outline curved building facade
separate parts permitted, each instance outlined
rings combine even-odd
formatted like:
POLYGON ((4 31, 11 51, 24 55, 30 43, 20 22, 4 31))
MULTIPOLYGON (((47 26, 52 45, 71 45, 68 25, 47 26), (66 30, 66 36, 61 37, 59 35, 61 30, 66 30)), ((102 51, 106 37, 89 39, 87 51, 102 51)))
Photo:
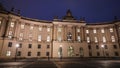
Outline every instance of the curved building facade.
POLYGON ((13 57, 22 58, 37 58, 50 57, 54 58, 67 57, 120 57, 120 21, 116 20, 116 21, 100 23, 92 24, 87 24, 87 22, 85 22, 84 18, 77 20, 73 17, 71 12, 69 9, 66 14, 63 18, 64 19, 58 19, 56 16, 53 21, 49 21, 33 19, 28 18, 20 16, 19 14, 16 14, 12 12, 2 11, 0 11, 0 58, 15 58, 13 57))

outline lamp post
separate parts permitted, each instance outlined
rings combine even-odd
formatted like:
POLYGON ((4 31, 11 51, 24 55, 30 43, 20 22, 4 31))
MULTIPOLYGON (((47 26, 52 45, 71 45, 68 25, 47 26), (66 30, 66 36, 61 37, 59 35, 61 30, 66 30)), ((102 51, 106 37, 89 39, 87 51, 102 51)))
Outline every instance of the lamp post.
POLYGON ((16 47, 15 56, 15 62, 17 59, 17 53, 19 45, 20 44, 16 44, 15 47, 16 47))
POLYGON ((104 48, 106 46, 102 45, 101 46, 103 53, 103 57, 105 57, 104 48))

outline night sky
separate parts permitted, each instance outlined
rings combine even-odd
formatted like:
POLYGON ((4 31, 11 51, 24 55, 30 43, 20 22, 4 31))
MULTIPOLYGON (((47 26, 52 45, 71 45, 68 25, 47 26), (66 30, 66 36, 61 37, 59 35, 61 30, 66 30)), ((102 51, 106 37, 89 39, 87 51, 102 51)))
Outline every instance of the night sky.
POLYGON ((33 18, 43 20, 53 20, 54 15, 55 16, 59 16, 57 17, 61 18, 65 15, 67 10, 70 9, 74 17, 79 20, 81 16, 82 17, 85 17, 87 22, 89 23, 90 21, 90 23, 101 22, 112 21, 114 20, 114 16, 117 16, 120 20, 120 0, 0 0, 0 3, 2 3, 4 7, 8 10, 9 10, 13 7, 17 9, 21 10, 21 15, 25 17, 33 18))

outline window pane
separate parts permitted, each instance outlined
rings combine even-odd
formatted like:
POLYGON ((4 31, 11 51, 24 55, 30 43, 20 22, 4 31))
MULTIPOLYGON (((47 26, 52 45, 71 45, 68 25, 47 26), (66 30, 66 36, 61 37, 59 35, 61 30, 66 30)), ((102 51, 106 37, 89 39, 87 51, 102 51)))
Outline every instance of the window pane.
POLYGON ((14 22, 11 22, 10 27, 14 27, 14 22))
POLYGON ((24 29, 24 25, 22 23, 21 25, 21 29, 24 29))
POLYGON ((94 28, 93 33, 96 33, 96 29, 95 30, 94 28))
POLYGON ((11 51, 7 51, 6 56, 11 56, 11 51))
POLYGON ((89 30, 86 30, 87 35, 89 32, 89 30))
POLYGON ((105 33, 104 29, 101 29, 101 33, 105 33))
POLYGON ((8 45, 8 47, 12 47, 12 42, 9 42, 8 45))
POLYGON ((110 28, 110 32, 113 32, 113 28, 110 28))

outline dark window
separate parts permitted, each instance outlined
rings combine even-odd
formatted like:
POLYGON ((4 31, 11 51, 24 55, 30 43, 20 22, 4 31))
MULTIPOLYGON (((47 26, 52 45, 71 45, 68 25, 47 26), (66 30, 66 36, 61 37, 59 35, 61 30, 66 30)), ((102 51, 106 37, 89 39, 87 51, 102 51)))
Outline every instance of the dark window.
POLYGON ((29 43, 28 48, 32 48, 32 44, 30 44, 29 43))
POLYGON ((31 52, 28 52, 28 56, 31 56, 31 52))
POLYGON ((47 45, 47 48, 50 48, 50 45, 47 45))
POLYGON ((22 43, 20 43, 19 46, 19 48, 22 48, 22 43))
POLYGON ((40 56, 42 54, 39 52, 37 52, 37 56, 40 56))
POLYGON ((105 45, 105 49, 108 49, 107 45, 105 45))
POLYGON ((89 52, 89 56, 92 56, 92 54, 93 53, 89 52))
POLYGON ((114 52, 115 56, 119 56, 118 52, 114 52))
POLYGON ((91 45, 88 45, 88 49, 91 49, 91 45))
POLYGON ((99 49, 99 47, 100 46, 96 45, 96 49, 99 49))
POLYGON ((17 54, 17 56, 21 56, 21 51, 18 51, 17 54))
POLYGON ((113 48, 116 49, 117 49, 117 45, 113 45, 113 48))
POLYGON ((49 56, 49 52, 46 52, 46 56, 49 56))
POLYGON ((40 43, 39 45, 38 43, 38 49, 42 48, 41 47, 40 43))
POLYGON ((100 54, 101 53, 97 52, 97 56, 100 56, 100 54))
POLYGON ((8 45, 8 47, 12 47, 12 42, 9 42, 8 45))

